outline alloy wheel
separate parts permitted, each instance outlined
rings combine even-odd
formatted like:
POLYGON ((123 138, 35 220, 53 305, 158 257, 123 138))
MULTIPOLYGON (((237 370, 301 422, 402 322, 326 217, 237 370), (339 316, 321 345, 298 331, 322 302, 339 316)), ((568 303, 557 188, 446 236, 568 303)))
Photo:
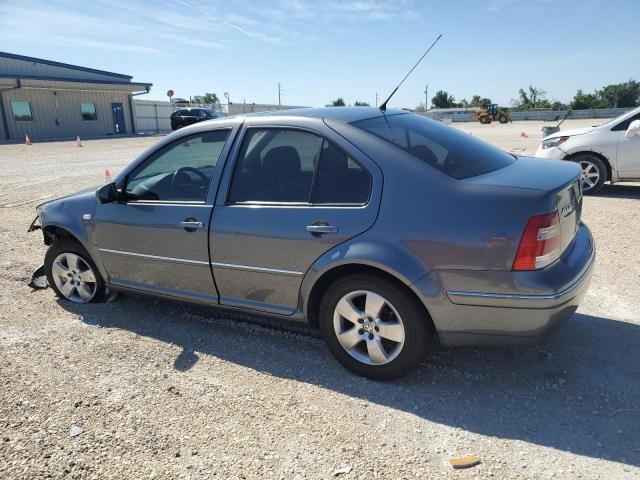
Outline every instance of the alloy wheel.
POLYGON ((59 254, 55 259, 52 266, 52 276, 57 288, 64 297, 71 301, 78 303, 85 303, 89 302, 94 298, 97 288, 96 277, 91 267, 83 258, 76 254, 67 252, 59 254))
POLYGON ((359 290, 344 295, 337 303, 334 311, 333 322, 334 330, 339 343, 347 353, 360 362, 370 365, 384 365, 394 360, 401 353, 405 340, 405 329, 401 318, 394 306, 382 296, 371 291, 359 290))
POLYGON ((580 164, 582 171, 581 175, 581 179, 584 191, 587 191, 593 188, 598 182, 600 178, 600 172, 597 166, 593 163, 587 160, 581 160, 580 164))

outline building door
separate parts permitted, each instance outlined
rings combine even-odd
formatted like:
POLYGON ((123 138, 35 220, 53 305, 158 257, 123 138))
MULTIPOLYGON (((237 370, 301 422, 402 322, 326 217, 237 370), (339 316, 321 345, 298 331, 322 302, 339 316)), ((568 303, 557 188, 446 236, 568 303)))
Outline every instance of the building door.
POLYGON ((112 103, 112 107, 114 127, 114 134, 122 134, 126 133, 126 127, 124 119, 124 113, 122 103, 112 103))

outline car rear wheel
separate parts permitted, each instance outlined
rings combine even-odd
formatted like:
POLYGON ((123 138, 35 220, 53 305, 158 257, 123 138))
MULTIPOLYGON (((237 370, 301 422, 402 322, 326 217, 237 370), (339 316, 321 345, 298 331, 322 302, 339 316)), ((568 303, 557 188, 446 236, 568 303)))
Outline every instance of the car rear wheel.
POLYGON ((603 161, 599 158, 593 155, 587 154, 581 154, 571 159, 571 160, 579 164, 582 170, 581 179, 584 194, 595 194, 601 190, 606 180, 607 175, 607 171, 603 161))
POLYGON ((45 256, 45 271, 49 284, 58 296, 75 303, 101 302, 105 300, 106 287, 97 267, 83 247, 73 240, 62 239, 57 241, 49 247, 45 256))
POLYGON ((345 277, 330 287, 322 301, 319 316, 321 333, 333 354, 341 364, 354 373, 376 380, 391 380, 405 375, 412 370, 425 355, 432 336, 430 325, 423 309, 412 296, 401 287, 382 278, 360 275, 345 277))

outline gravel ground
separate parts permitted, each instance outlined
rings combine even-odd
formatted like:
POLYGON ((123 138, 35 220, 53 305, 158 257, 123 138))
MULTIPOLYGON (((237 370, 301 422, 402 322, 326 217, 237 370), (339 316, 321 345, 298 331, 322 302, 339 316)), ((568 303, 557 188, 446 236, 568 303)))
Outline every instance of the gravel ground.
MULTIPOLYGON (((0 146, 0 356, 0 479, 70 478, 74 479, 335 478, 355 479, 448 478, 640 478, 640 390, 638 356, 640 349, 640 184, 606 186, 601 196, 585 198, 583 218, 592 230, 600 250, 590 292, 573 320, 545 344, 523 348, 463 348, 438 350, 411 375, 394 383, 377 383, 351 375, 340 367, 318 339, 234 320, 229 315, 142 297, 124 296, 112 303, 80 306, 56 300, 51 289, 32 292, 26 285, 32 270, 41 263, 45 250, 39 234, 25 233, 39 200, 67 193, 101 182, 105 167, 115 173, 155 138, 86 141, 81 149, 71 142, 0 146), (483 463, 467 470, 452 470, 447 460, 476 453, 483 463)), ((506 126, 470 124, 455 125, 508 150, 520 149, 531 154, 539 141, 541 122, 517 122, 506 126)), ((571 121, 564 128, 592 123, 571 121)))

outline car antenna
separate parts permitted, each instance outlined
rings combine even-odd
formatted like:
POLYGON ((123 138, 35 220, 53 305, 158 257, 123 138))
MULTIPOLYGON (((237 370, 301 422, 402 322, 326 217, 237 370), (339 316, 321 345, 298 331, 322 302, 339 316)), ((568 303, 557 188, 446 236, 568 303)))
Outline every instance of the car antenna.
POLYGON ((386 110, 387 104, 399 88, 413 71, 439 40, 443 36, 440 33, 431 45, 426 51, 420 58, 417 62, 405 76, 399 84, 395 88, 386 100, 379 106, 379 109, 383 114, 386 110))

